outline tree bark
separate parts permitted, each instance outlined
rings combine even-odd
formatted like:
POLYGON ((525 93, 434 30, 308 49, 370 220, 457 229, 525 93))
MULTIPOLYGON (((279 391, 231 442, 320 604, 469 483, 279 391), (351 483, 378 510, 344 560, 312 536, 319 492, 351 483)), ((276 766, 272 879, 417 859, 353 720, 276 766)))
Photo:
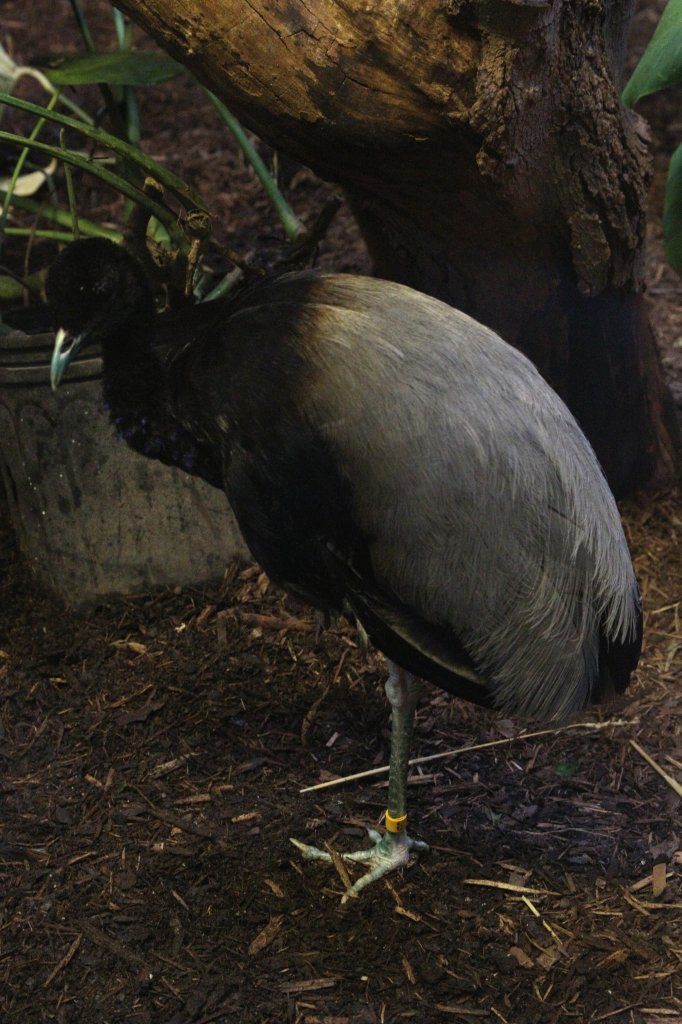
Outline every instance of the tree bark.
POLYGON ((250 0, 118 0, 122 6, 266 141, 346 189, 380 275, 402 281, 456 305, 526 352, 570 406, 592 442, 616 493, 671 475, 679 449, 679 433, 671 399, 663 383, 656 345, 642 306, 642 264, 648 160, 638 118, 622 108, 618 96, 631 0, 250 0))

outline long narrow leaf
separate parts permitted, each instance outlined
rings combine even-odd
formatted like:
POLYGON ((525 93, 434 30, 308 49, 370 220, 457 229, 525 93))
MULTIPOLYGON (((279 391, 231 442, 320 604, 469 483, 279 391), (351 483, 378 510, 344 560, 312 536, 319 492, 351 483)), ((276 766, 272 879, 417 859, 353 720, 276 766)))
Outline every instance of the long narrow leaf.
POLYGON ((107 53, 98 53, 64 57, 56 68, 46 68, 44 72, 54 86, 94 84, 145 86, 160 84, 184 73, 185 69, 171 58, 163 54, 141 51, 136 52, 124 51, 107 53))
POLYGON ((39 271, 24 279, 18 279, 5 275, 0 276, 0 301, 5 302, 14 302, 19 301, 24 297, 26 290, 37 295, 45 285, 45 271, 39 271))
MULTIPOLYGON (((39 216, 43 220, 69 229, 72 224, 72 217, 70 212, 27 197, 20 197, 15 194, 12 199, 12 206, 39 216)), ((121 233, 114 229, 108 228, 80 216, 78 220, 78 226, 80 233, 88 235, 96 235, 116 241, 120 239, 121 233)), ((5 227, 6 233, 19 230, 5 227)))
POLYGON ((663 230, 666 259, 678 274, 682 275, 682 145, 679 145, 673 155, 670 162, 666 186, 663 217, 663 230))
POLYGON ((174 194, 187 208, 197 209, 208 212, 202 198, 180 178, 143 153, 140 149, 125 142, 119 138, 98 128, 91 127, 67 116, 4 93, 0 93, 0 103, 25 111, 75 130, 141 167, 144 173, 152 177, 174 194))
POLYGON ((44 152, 97 177, 116 191, 148 210, 165 226, 174 240, 185 248, 186 242, 173 211, 153 200, 143 191, 119 175, 77 153, 34 140, 30 140, 4 131, 0 131, 0 140, 11 144, 44 152))
POLYGON ((635 69, 622 94, 622 102, 631 108, 641 98, 682 81, 682 0, 668 0, 653 36, 635 69))
MULTIPOLYGON (((51 239, 49 240, 68 243, 74 240, 75 236, 72 231, 64 230, 32 228, 4 227, 4 234, 10 237, 14 236, 19 237, 51 239)), ((112 232, 105 234, 99 231, 88 231, 81 231, 82 235, 90 237, 106 237, 119 244, 121 243, 123 236, 121 232, 112 232)))
MULTIPOLYGON (((72 224, 72 231, 74 238, 78 238, 80 234, 78 219, 76 195, 73 180, 72 168, 66 161, 64 164, 64 170, 69 208, 72 224)), ((64 140, 64 128, 60 129, 60 149, 66 152, 67 148, 64 140)))
MULTIPOLYGON (((9 210, 11 205, 12 197, 15 187, 30 151, 28 144, 22 149, 9 182, 4 198, 0 215, 0 236, 5 225, 9 210)), ((35 141, 45 124, 45 117, 41 117, 36 122, 27 141, 30 142, 35 141)), ((58 94, 56 91, 51 97, 48 106, 45 110, 51 110, 53 106, 58 100, 58 94)))

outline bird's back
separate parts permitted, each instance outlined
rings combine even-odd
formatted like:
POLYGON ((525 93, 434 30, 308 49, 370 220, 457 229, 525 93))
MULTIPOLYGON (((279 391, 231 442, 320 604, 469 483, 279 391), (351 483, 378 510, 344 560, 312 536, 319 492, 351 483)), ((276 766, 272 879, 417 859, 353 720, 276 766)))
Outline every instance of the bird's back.
MULTIPOLYGON (((229 493, 240 519, 255 517, 258 527, 244 523, 258 558, 292 574, 292 564, 282 557, 282 545, 299 545, 302 522, 317 581, 335 575, 333 565, 348 565, 348 573, 334 579, 356 611, 389 619, 394 606, 401 636, 442 662, 444 637, 463 646, 492 702, 501 709, 539 718, 571 715, 610 688, 622 689, 637 659, 639 609, 636 583, 616 506, 590 446, 568 410, 526 358, 463 313, 399 285, 350 276, 306 274, 282 278, 234 308, 220 339, 197 345, 190 358, 207 419, 218 425, 224 443, 229 493), (429 641, 429 627, 441 632, 429 641)), ((275 570, 283 583, 296 586, 297 580, 275 570)), ((311 590, 309 573, 300 589, 311 590)))

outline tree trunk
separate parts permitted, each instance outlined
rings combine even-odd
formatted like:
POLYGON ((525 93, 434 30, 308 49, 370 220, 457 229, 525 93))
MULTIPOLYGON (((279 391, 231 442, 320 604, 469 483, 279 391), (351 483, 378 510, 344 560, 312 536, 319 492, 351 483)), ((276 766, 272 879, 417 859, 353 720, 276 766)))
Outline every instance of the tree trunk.
POLYGON ((402 281, 462 308, 528 354, 572 409, 592 441, 613 488, 618 494, 671 474, 680 447, 677 423, 641 298, 646 185, 649 165, 637 117, 623 109, 617 97, 632 0, 309 0, 117 0, 121 6, 184 63, 263 139, 346 189, 380 275, 402 281))

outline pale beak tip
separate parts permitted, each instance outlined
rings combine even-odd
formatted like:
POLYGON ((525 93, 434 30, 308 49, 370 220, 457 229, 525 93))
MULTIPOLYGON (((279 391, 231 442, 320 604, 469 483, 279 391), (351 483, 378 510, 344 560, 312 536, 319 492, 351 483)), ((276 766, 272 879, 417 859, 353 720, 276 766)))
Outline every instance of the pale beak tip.
POLYGON ((55 334, 55 339, 50 368, 50 381, 52 392, 56 391, 66 370, 79 346, 80 338, 72 338, 66 330, 59 328, 55 334))

